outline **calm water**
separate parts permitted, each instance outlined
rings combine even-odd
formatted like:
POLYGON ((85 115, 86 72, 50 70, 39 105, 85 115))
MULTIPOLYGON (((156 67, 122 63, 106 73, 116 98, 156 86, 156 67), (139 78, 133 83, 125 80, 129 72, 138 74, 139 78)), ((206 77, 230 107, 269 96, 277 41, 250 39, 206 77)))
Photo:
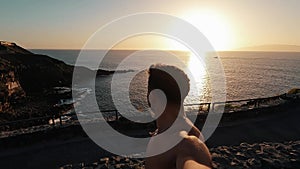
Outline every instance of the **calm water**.
MULTIPOLYGON (((111 90, 120 95, 125 95, 127 91, 126 81, 133 75, 140 72, 132 81, 129 87, 130 95, 130 99, 136 108, 141 109, 146 108, 146 95, 147 73, 144 71, 139 72, 150 63, 156 63, 161 62, 175 65, 187 72, 190 77, 194 77, 194 84, 189 95, 184 103, 196 103, 209 101, 211 93, 209 78, 206 72, 205 64, 213 64, 219 59, 215 56, 206 58, 204 62, 200 62, 187 52, 156 52, 122 51, 111 51, 105 57, 99 67, 103 69, 114 70, 118 65, 127 56, 132 55, 132 59, 119 66, 119 70, 134 70, 134 72, 123 73, 117 74, 117 90, 111 88, 111 82, 114 76, 99 76, 96 80, 96 94, 98 103, 100 108, 107 109, 113 108, 110 94, 111 90)), ((284 93, 290 89, 296 87, 300 87, 300 53, 290 52, 221 52, 217 54, 223 65, 226 79, 227 96, 227 100, 234 100, 272 96, 284 93)), ((32 50, 34 53, 45 54, 57 59, 61 60, 70 65, 74 65, 79 54, 79 50, 32 50)), ((92 51, 90 56, 86 56, 86 60, 79 65, 84 65, 93 62, 96 54, 104 51, 92 51)))

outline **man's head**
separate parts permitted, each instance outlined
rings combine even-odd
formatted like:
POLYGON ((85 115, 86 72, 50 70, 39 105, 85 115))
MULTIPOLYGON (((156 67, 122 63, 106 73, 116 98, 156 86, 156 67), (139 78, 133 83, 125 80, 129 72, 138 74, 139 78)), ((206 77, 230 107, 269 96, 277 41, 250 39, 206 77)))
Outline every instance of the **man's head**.
POLYGON ((158 64, 154 64, 156 65, 151 65, 149 69, 148 90, 148 96, 151 91, 155 89, 159 89, 163 91, 166 96, 167 100, 167 104, 173 104, 178 105, 182 104, 190 89, 189 79, 185 73, 177 67, 168 65, 158 64))

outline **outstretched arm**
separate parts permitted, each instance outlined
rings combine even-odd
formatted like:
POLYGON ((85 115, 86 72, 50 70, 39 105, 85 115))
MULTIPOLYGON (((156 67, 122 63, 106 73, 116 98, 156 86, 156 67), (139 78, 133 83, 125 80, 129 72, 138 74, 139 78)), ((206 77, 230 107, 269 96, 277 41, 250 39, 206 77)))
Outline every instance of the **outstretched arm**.
POLYGON ((211 168, 207 166, 199 163, 192 159, 183 159, 182 161, 178 161, 177 164, 177 169, 209 169, 211 168))
POLYGON ((193 136, 187 136, 183 141, 181 145, 180 146, 180 152, 177 156, 176 161, 176 168, 179 169, 208 169, 211 167, 212 163, 211 156, 208 149, 205 144, 197 138, 193 136))

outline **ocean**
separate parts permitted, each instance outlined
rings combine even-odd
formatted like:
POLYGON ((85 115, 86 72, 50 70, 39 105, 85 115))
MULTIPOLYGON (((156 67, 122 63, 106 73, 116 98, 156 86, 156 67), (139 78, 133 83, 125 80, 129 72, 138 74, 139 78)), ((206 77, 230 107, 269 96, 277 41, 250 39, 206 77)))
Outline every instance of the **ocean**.
MULTIPOLYGON (((98 104, 101 109, 113 109, 115 108, 111 100, 111 92, 121 95, 125 95, 130 92, 129 98, 132 104, 138 109, 143 109, 147 107, 146 95, 147 89, 147 72, 144 70, 148 68, 150 63, 165 63, 177 66, 184 70, 193 80, 192 82, 194 85, 185 101, 185 104, 192 104, 204 102, 209 102, 211 99, 210 77, 209 77, 206 69, 206 65, 215 63, 219 59, 222 64, 226 81, 226 100, 233 100, 248 99, 274 96, 288 92, 292 88, 300 88, 300 52, 242 52, 238 51, 230 52, 218 52, 216 56, 210 56, 201 61, 188 52, 170 51, 161 52, 157 51, 146 52, 129 50, 115 50, 109 52, 104 58, 98 68, 109 70, 115 70, 118 66, 118 69, 128 71, 123 73, 117 73, 116 75, 102 76, 97 76, 95 84, 95 91, 98 104), (113 79, 117 80, 117 85, 115 89, 110 85, 113 79), (131 76, 134 77, 128 86, 127 82, 131 76)), ((31 51, 38 54, 44 54, 64 62, 70 65, 75 65, 80 50, 38 50, 36 49, 31 51)), ((91 56, 86 56, 86 60, 78 65, 85 65, 94 62, 95 55, 105 51, 91 51, 91 56)), ((94 84, 87 83, 87 87, 94 84)))

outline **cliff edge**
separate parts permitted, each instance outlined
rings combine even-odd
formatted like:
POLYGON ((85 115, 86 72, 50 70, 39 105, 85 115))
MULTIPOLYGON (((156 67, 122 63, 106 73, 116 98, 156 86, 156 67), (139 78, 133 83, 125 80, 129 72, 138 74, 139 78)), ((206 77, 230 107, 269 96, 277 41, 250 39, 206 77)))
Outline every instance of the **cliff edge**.
POLYGON ((45 55, 37 55, 11 42, 0 41, 0 123, 5 122, 42 116, 48 115, 52 115, 60 113, 60 110, 54 111, 53 106, 60 99, 56 96, 54 97, 48 94, 52 92, 54 87, 70 87, 72 82, 72 77, 73 67, 62 62, 45 55))

